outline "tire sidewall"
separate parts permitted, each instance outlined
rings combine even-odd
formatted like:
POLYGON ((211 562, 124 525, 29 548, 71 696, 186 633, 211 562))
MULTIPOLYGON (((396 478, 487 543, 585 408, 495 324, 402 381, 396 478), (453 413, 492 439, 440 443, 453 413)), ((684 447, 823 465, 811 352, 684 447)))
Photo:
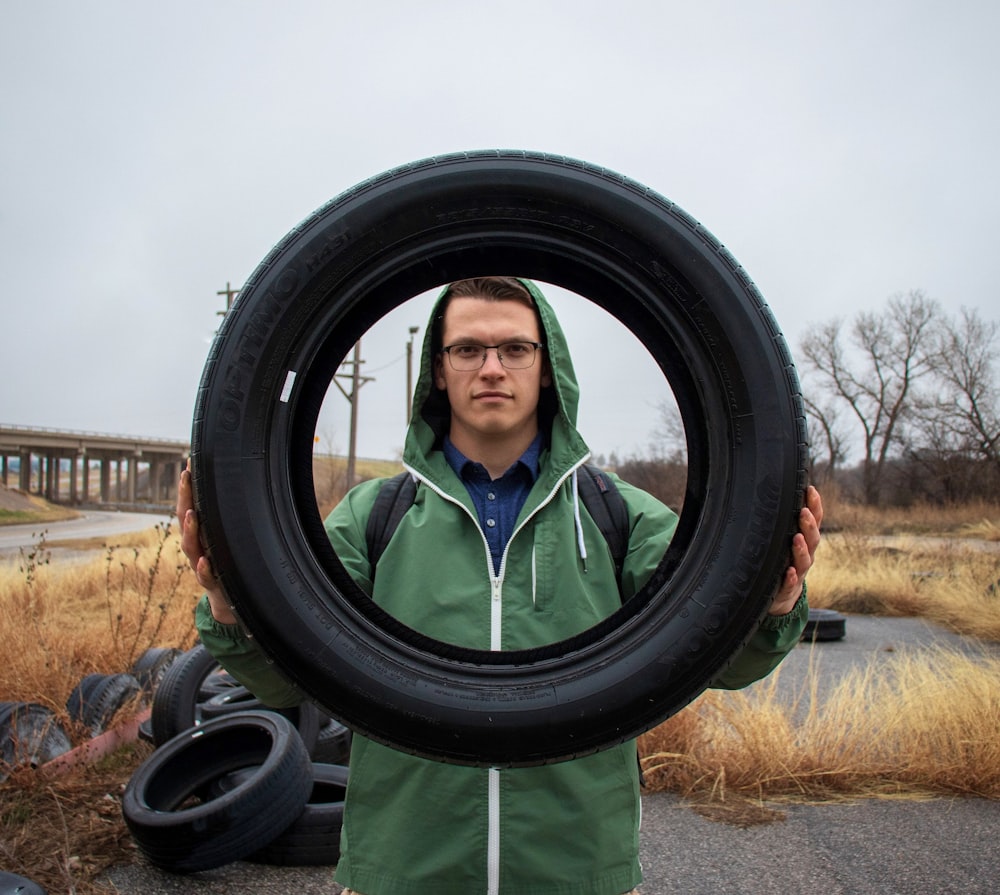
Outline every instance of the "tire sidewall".
POLYGON ((203 376, 192 442, 197 502, 212 558, 244 624, 291 678, 344 722, 373 738, 419 754, 473 764, 531 764, 571 757, 627 739, 663 720, 701 692, 750 638, 777 586, 804 489, 804 427, 794 370, 779 331, 752 282, 711 234, 670 203, 629 181, 578 163, 520 154, 452 157, 391 172, 335 200, 286 237, 251 277, 219 335, 203 376), (519 272, 596 298, 615 283, 614 303, 604 305, 653 350, 677 392, 688 434, 691 486, 674 544, 642 600, 634 601, 567 656, 555 646, 532 662, 516 656, 506 665, 467 651, 445 657, 423 638, 386 637, 385 620, 361 598, 325 541, 299 445, 312 441, 318 401, 332 371, 320 358, 341 358, 369 324, 422 288, 515 263, 519 272))

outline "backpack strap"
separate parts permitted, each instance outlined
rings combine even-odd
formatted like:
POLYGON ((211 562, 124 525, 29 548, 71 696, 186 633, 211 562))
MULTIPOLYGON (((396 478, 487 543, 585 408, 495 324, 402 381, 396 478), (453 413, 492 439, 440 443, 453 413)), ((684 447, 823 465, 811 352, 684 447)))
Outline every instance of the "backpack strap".
POLYGON ((409 472, 405 471, 390 478, 383 483, 376 497, 366 528, 366 543, 373 577, 378 562, 402 518, 414 501, 416 493, 416 482, 409 472))
POLYGON ((621 576, 629 542, 629 522, 626 504, 617 487, 608 474, 594 464, 585 464, 578 473, 578 488, 581 500, 607 542, 614 562, 616 578, 621 590, 621 576))

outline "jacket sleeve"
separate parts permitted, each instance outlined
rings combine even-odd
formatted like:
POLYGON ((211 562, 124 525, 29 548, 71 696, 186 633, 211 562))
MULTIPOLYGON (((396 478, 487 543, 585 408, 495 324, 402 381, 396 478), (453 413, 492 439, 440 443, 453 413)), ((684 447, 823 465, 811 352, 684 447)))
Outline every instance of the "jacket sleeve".
POLYGON ((195 610, 195 625, 202 643, 219 663, 224 668, 266 705, 279 708, 300 705, 306 698, 302 691, 283 676, 277 667, 265 654, 254 640, 247 636, 239 624, 221 624, 213 617, 206 594, 198 603, 195 610))
POLYGON ((628 508, 629 522, 629 545, 621 576, 622 599, 626 600, 638 593, 647 582, 662 560, 676 529, 678 517, 674 511, 648 493, 626 482, 615 475, 613 479, 628 508))
MULTIPOLYGON (((196 628, 202 642, 223 667, 265 704, 276 707, 294 706, 306 699, 305 694, 285 677, 254 640, 248 636, 239 624, 221 625, 212 615, 206 596, 197 605, 195 616, 196 628)), ((374 480, 357 485, 337 506, 327 519, 326 528, 338 556, 351 576, 367 594, 372 590, 370 566, 368 562, 364 527, 382 480, 374 480)))
POLYGON ((808 602, 805 583, 803 581, 803 593, 790 612, 780 616, 767 616, 744 648, 725 671, 714 680, 710 686, 717 689, 740 689, 769 675, 781 662, 800 640, 808 618, 808 602))
MULTIPOLYGON (((622 576, 623 596, 627 598, 640 590, 662 559, 676 528, 678 517, 667 507, 647 493, 615 477, 616 482, 628 505, 631 525, 629 553, 622 576)), ((804 586, 802 595, 790 612, 782 616, 767 616, 743 649, 732 661, 728 668, 711 683, 710 687, 722 689, 740 689, 770 674, 801 639, 808 616, 808 603, 804 586)))

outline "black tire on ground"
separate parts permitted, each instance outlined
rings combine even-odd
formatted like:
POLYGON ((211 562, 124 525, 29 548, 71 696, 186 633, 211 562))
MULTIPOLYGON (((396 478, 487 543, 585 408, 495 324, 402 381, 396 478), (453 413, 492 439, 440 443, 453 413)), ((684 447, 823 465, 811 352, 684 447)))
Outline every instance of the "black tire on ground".
POLYGON ((38 767, 69 751, 71 747, 71 742, 52 710, 40 704, 14 701, 10 702, 0 702, 0 782, 6 780, 12 769, 19 767, 38 767))
POLYGON ((46 891, 37 883, 25 877, 12 873, 4 871, 0 871, 0 895, 46 895, 46 891))
POLYGON ((284 716, 295 726, 312 757, 317 741, 320 728, 319 710, 313 704, 306 702, 294 707, 276 708, 265 705, 245 687, 241 686, 229 687, 199 703, 199 719, 204 722, 213 718, 242 711, 272 711, 284 716))
POLYGON ((324 712, 320 711, 318 736, 316 744, 312 752, 313 762, 340 765, 348 765, 352 740, 352 731, 346 726, 331 717, 324 712))
POLYGON ((75 686, 67 699, 66 709, 71 721, 82 724, 85 708, 92 700, 95 690, 108 676, 104 673, 87 673, 75 686))
POLYGON ((84 677, 70 695, 67 702, 67 710, 72 720, 81 724, 88 729, 91 735, 95 736, 104 730, 119 710, 139 696, 142 690, 141 684, 133 675, 125 673, 116 674, 90 674, 84 677))
MULTIPOLYGON (((346 766, 322 763, 313 763, 313 786, 307 804, 297 819, 282 833, 266 846, 247 857, 253 862, 287 866, 308 866, 336 864, 340 856, 340 836, 343 824, 344 802, 349 771, 346 766)), ((227 775, 218 782, 219 789, 226 792, 245 780, 253 771, 247 769, 227 775)))
POLYGON ((154 694, 151 712, 151 726, 154 745, 160 746, 181 733, 195 726, 200 720, 200 698, 204 681, 219 668, 217 661, 201 643, 176 658, 166 670, 154 694))
POLYGON ((205 720, 245 710, 258 710, 264 708, 260 700, 251 693, 244 685, 230 686, 218 691, 208 698, 201 701, 199 705, 201 718, 205 720))
POLYGON ((198 697, 199 702, 203 702, 218 694, 228 692, 234 688, 243 687, 230 673, 220 667, 203 680, 198 697))
POLYGON ((584 755, 632 738, 689 703, 726 667, 759 626, 786 566, 806 483, 806 424, 798 382, 789 351, 772 314, 749 277, 717 239, 673 203, 620 175, 579 161, 539 154, 494 151, 444 156, 407 165, 359 185, 322 207, 285 237, 250 276, 212 345, 197 398, 191 442, 196 503, 209 553, 239 617, 285 674, 339 719, 374 739, 423 756, 472 765, 533 765, 584 755), (564 287, 595 301, 625 324, 654 355, 675 393, 687 436, 688 488, 675 539, 649 586, 609 619, 569 641, 518 652, 482 652, 439 643, 402 626, 361 593, 334 555, 319 517, 310 467, 319 408, 342 359, 368 327, 405 300, 458 278, 506 271, 564 287))
POLYGON ((130 673, 138 680, 143 690, 147 695, 152 694, 169 665, 182 653, 180 649, 169 647, 150 647, 135 661, 130 673))
POLYGON ((180 735, 159 747, 134 773, 125 790, 122 805, 125 821, 140 850, 157 868, 184 873, 217 867, 243 858, 264 847, 299 817, 308 799, 312 785, 311 763, 301 739, 287 719, 270 712, 246 712, 209 721, 180 735), (255 774, 232 790, 201 802, 196 795, 210 791, 211 782, 235 770, 257 766, 255 774))
POLYGON ((829 642, 843 639, 846 635, 846 616, 834 610, 815 608, 810 608, 806 625, 802 637, 805 641, 822 641, 829 642))

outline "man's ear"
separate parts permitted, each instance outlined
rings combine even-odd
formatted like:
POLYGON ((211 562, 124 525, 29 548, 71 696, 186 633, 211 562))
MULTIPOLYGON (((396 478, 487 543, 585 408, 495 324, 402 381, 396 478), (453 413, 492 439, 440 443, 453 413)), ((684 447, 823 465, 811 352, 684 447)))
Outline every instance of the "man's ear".
POLYGON ((434 360, 434 366, 433 370, 434 374, 434 382, 437 388, 442 391, 446 390, 446 382, 443 367, 443 358, 441 354, 438 354, 434 360))
POLYGON ((541 387, 551 387, 553 380, 551 366, 546 355, 543 365, 540 382, 541 387))

